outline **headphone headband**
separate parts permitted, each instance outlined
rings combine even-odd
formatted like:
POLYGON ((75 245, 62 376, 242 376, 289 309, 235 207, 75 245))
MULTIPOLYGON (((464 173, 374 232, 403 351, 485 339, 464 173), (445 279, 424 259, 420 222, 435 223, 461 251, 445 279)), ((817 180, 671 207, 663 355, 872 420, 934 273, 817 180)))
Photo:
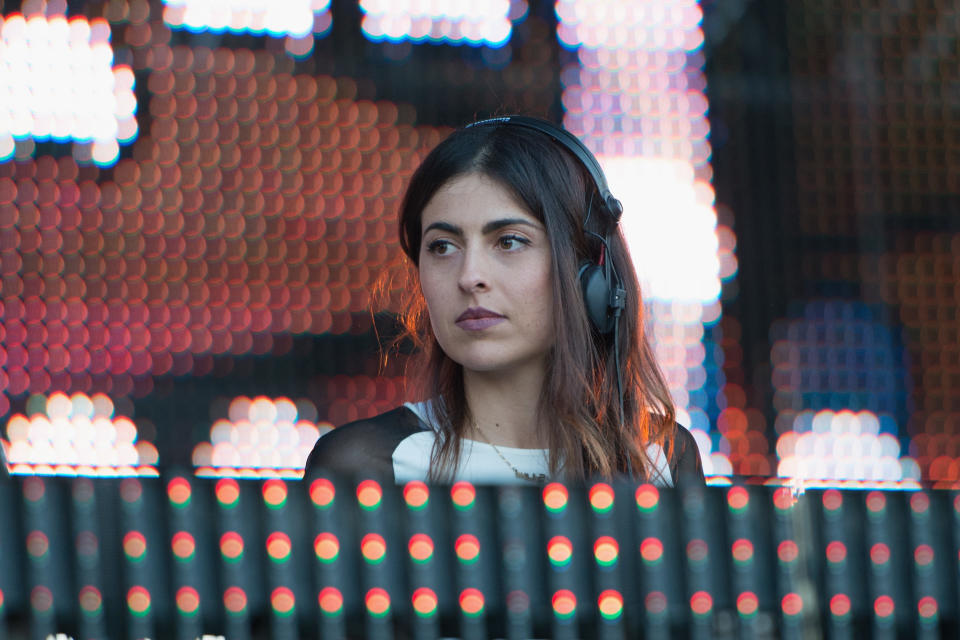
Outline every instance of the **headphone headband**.
POLYGON ((544 120, 527 116, 512 115, 487 119, 468 124, 465 128, 470 128, 482 126, 493 126, 505 124, 518 126, 537 131, 549 137, 573 154, 587 170, 591 176, 598 192, 604 210, 613 218, 614 224, 618 224, 623 211, 621 202, 612 195, 606 182, 605 176, 595 156, 580 139, 564 129, 544 120))

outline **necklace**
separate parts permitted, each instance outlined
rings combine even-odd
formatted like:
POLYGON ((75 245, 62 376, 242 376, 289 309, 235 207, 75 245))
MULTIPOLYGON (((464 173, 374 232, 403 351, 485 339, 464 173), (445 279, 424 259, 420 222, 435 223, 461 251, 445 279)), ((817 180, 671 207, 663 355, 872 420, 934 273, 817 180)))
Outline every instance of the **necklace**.
POLYGON ((521 471, 514 466, 504 455, 494 443, 488 439, 474 419, 473 426, 484 442, 490 445, 501 459, 514 473, 517 478, 523 480, 540 484, 544 484, 546 480, 546 474, 532 474, 521 471))

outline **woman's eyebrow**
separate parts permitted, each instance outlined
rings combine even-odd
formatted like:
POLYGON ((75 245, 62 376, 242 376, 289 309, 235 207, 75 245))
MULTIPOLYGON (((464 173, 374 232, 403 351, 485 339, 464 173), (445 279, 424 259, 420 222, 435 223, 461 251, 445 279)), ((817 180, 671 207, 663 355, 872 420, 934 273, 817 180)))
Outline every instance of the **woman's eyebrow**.
MULTIPOLYGON (((516 225, 523 225, 538 229, 542 226, 524 218, 505 218, 491 221, 485 224, 481 230, 482 234, 486 235, 507 226, 516 225)), ((439 221, 431 224, 423 230, 422 235, 426 235, 430 231, 435 229, 463 237, 464 233, 462 227, 445 222, 439 221)))
POLYGON ((422 235, 426 235, 430 231, 434 229, 454 234, 454 235, 463 236, 463 230, 461 227, 445 222, 434 222, 422 231, 422 235))

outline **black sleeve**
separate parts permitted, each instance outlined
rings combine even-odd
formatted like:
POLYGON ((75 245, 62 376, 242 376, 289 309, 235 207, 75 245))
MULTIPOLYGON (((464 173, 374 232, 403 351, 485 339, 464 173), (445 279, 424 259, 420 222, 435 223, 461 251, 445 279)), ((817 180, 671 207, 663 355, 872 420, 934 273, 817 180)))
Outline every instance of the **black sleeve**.
POLYGON ((705 479, 698 447, 695 439, 691 433, 681 425, 677 424, 676 428, 674 444, 669 466, 674 483, 674 487, 681 488, 696 485, 705 485, 705 479))
POLYGON ((375 417, 346 424, 336 428, 320 437, 307 459, 304 478, 308 478, 322 471, 349 477, 364 474, 382 478, 386 481, 394 482, 393 453, 402 440, 426 427, 412 411, 404 406, 375 417))

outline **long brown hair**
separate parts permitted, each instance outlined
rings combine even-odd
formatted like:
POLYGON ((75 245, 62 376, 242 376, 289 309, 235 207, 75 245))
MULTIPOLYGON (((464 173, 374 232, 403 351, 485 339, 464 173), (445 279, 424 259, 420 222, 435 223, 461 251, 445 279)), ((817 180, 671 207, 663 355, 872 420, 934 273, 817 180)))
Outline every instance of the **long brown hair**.
MULTIPOLYGON (((614 475, 632 469, 639 478, 650 480, 657 470, 646 449, 648 444, 660 444, 668 457, 672 454, 675 412, 669 391, 645 335, 639 282, 622 233, 596 212, 596 188, 587 170, 566 150, 540 132, 507 124, 458 129, 431 151, 411 178, 400 211, 399 228, 401 245, 415 271, 419 261, 422 212, 435 193, 456 176, 478 173, 498 182, 545 226, 551 249, 554 309, 553 314, 556 341, 549 356, 547 373, 539 401, 540 423, 552 426, 543 436, 548 444, 550 473, 574 479, 614 475), (606 259, 612 259, 627 294, 625 308, 619 320, 616 346, 612 334, 603 335, 591 326, 586 314, 578 274, 581 263, 598 261, 604 235, 607 239, 606 259), (615 348, 619 351, 623 420, 621 424, 615 348)), ((400 318, 407 336, 418 349, 411 377, 420 383, 424 397, 432 399, 440 433, 432 452, 430 480, 450 480, 455 474, 470 413, 465 394, 462 367, 445 355, 434 337, 422 293, 414 286, 400 318)))

